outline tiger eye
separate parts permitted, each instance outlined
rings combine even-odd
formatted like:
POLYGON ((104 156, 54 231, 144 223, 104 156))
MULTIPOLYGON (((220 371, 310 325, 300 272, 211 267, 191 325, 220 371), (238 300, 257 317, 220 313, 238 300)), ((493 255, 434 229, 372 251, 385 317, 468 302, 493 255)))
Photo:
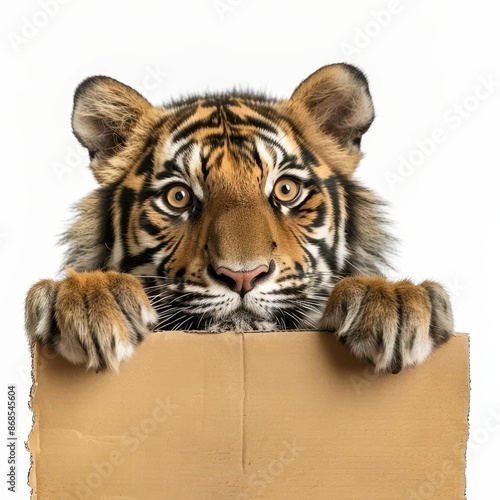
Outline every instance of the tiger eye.
POLYGON ((274 196, 279 202, 286 203, 290 202, 296 199, 300 192, 300 186, 298 182, 293 179, 289 178, 282 178, 275 183, 274 190, 274 196))
POLYGON ((191 205, 192 201, 192 195, 190 189, 183 185, 175 185, 168 189, 165 198, 167 203, 170 207, 178 210, 186 208, 191 205))

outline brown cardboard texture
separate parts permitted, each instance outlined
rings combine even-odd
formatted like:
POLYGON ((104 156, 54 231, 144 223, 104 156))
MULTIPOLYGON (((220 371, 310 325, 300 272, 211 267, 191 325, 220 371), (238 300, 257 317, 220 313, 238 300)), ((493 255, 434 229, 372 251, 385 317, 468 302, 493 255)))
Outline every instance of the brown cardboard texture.
POLYGON ((34 349, 34 381, 31 404, 34 414, 34 426, 28 442, 32 457, 30 480, 34 499, 146 499, 358 499, 465 498, 465 452, 468 429, 469 387, 468 336, 457 335, 422 365, 395 375, 378 375, 350 355, 331 334, 319 332, 298 332, 198 334, 179 332, 155 333, 139 347, 134 357, 122 365, 119 373, 95 373, 73 366, 42 348, 34 349))

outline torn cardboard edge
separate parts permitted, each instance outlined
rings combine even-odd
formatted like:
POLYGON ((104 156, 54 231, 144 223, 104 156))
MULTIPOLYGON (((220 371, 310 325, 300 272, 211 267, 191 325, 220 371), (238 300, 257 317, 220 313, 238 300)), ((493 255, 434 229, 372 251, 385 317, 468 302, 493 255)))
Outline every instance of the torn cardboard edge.
POLYGON ((120 373, 95 373, 73 366, 43 348, 35 347, 33 359, 33 384, 30 403, 34 424, 27 443, 31 456, 29 482, 33 499, 124 498, 333 498, 425 498, 433 495, 441 499, 465 497, 465 458, 468 429, 470 375, 469 370, 469 336, 458 334, 438 350, 422 365, 395 375, 379 375, 350 356, 330 333, 312 332, 232 333, 194 335, 190 332, 159 332, 150 337, 120 369, 120 373))
POLYGON ((38 425, 37 416, 32 404, 36 386, 35 363, 36 365, 35 355, 36 357, 34 346, 30 345, 31 371, 31 386, 29 394, 28 408, 31 412, 31 422, 32 420, 31 430, 28 437, 24 444, 26 449, 30 454, 30 464, 27 477, 27 484, 30 488, 30 498, 34 498, 33 493, 36 489, 36 477, 34 471, 34 462, 33 460, 34 452, 32 448, 33 440, 37 439, 38 425))

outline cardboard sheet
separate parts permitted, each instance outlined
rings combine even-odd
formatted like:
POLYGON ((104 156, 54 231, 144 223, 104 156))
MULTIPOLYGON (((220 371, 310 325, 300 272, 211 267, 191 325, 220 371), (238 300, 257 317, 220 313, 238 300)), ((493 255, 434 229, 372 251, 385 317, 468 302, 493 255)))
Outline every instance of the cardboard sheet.
POLYGON ((465 493, 465 452, 468 433, 469 383, 468 337, 459 334, 422 365, 395 375, 380 375, 352 358, 330 333, 298 332, 199 334, 180 332, 165 332, 152 335, 121 368, 119 373, 94 373, 68 364, 44 349, 35 348, 32 399, 34 426, 28 443, 32 456, 30 479, 33 500, 116 499, 126 500, 203 499, 407 499, 418 498, 461 499, 465 493))

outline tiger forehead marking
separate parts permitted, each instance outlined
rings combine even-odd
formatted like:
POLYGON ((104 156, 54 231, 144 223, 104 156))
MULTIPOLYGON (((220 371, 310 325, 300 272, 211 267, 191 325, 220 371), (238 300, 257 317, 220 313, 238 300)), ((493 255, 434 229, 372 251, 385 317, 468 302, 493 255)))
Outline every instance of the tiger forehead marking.
MULTIPOLYGON (((310 89, 311 81, 303 82, 288 102, 245 93, 202 96, 155 108, 133 90, 113 80, 99 78, 78 91, 73 121, 76 135, 93 154, 91 167, 102 186, 95 195, 100 215, 101 267, 128 272, 140 277, 161 318, 157 328, 221 330, 315 328, 334 283, 344 275, 378 265, 374 260, 382 233, 356 226, 371 214, 376 221, 376 199, 353 180, 352 173, 360 159, 359 138, 369 125, 372 110, 366 83, 353 74, 348 82, 342 69, 337 86, 325 88, 324 76, 314 78, 318 88, 310 89), (100 105, 93 100, 104 95, 106 106, 95 120, 88 119, 100 105), (363 203, 362 212, 355 211, 363 203)), ((83 251, 73 259, 83 261, 83 251)), ((332 68, 328 79, 340 69, 332 68)))
POLYGON ((236 173, 238 180, 249 181, 240 184, 238 189, 243 190, 253 184, 259 184, 268 177, 270 169, 275 165, 281 166, 284 156, 292 158, 300 151, 300 145, 292 141, 290 128, 284 123, 277 125, 277 113, 271 113, 272 108, 260 106, 261 114, 253 109, 250 104, 238 99, 219 101, 204 101, 199 104, 191 117, 170 133, 163 149, 164 159, 168 162, 175 162, 177 166, 195 177, 195 170, 198 177, 208 184, 230 189, 234 184, 236 173), (224 157, 230 161, 221 161, 224 157))

